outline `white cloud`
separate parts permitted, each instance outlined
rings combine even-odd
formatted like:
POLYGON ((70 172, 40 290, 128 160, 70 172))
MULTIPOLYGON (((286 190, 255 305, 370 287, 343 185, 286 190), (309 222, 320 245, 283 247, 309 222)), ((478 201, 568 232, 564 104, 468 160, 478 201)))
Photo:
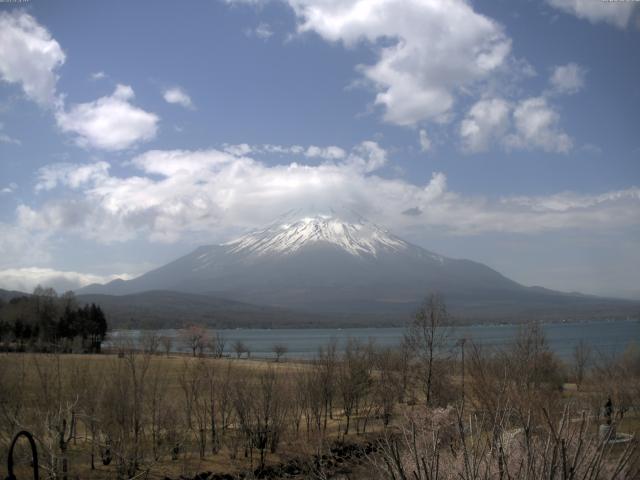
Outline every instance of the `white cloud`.
POLYGON ((263 154, 296 155, 303 156, 307 158, 317 158, 327 160, 339 160, 346 157, 347 153, 343 148, 332 145, 324 147, 313 145, 306 147, 298 145, 276 145, 272 144, 256 145, 250 145, 246 143, 240 144, 223 144, 223 150, 235 156, 242 156, 250 154, 254 154, 258 155, 263 154))
POLYGON ((270 144, 264 144, 260 149, 256 149, 257 153, 263 151, 269 153, 283 154, 284 155, 288 154, 299 155, 304 153, 306 149, 302 146, 298 145, 287 146, 270 144))
POLYGON ((475 153, 487 150, 492 142, 502 138, 506 133, 510 125, 510 115, 511 105, 505 100, 500 98, 482 99, 473 105, 460 125, 460 134, 463 150, 471 153, 475 153))
POLYGON ((568 63, 568 64, 555 67, 550 78, 550 84, 555 92, 563 94, 573 94, 578 92, 584 88, 585 82, 586 69, 583 67, 575 63, 568 63))
POLYGON ((59 292, 76 289, 94 283, 103 283, 108 282, 117 278, 130 279, 128 275, 110 275, 106 276, 83 273, 71 271, 62 271, 46 268, 31 267, 29 268, 15 268, 0 270, 0 288, 25 292, 31 292, 36 286, 51 287, 55 289, 59 292))
POLYGON ((483 81, 505 65, 512 44, 500 25, 491 19, 478 13, 464 0, 389 0, 385 1, 353 0, 328 1, 306 0, 288 0, 299 20, 298 32, 315 32, 328 41, 341 42, 347 47, 352 47, 361 42, 367 42, 379 52, 376 64, 359 66, 359 70, 377 91, 375 103, 385 108, 385 121, 401 125, 412 125, 422 120, 444 121, 449 118, 457 94, 483 81))
POLYGON ((507 136, 505 142, 508 147, 529 149, 538 148, 549 152, 566 153, 572 148, 573 143, 570 137, 558 128, 559 114, 548 103, 545 97, 533 97, 520 101, 516 106, 513 113, 515 132, 507 136))
POLYGON ((96 181, 108 177, 109 164, 106 162, 98 162, 90 164, 78 164, 62 163, 50 165, 43 167, 38 170, 38 180, 35 187, 35 191, 50 190, 60 185, 64 185, 74 189, 78 188, 87 183, 96 181))
MULTIPOLYGON (((6 82, 20 84, 26 96, 40 105, 54 108, 58 126, 64 131, 76 134, 76 142, 81 146, 98 148, 108 150, 120 150, 131 146, 140 141, 148 140, 154 137, 157 127, 158 117, 130 104, 134 94, 130 86, 118 85, 113 95, 101 98, 93 102, 75 105, 68 109, 64 106, 63 97, 56 92, 58 77, 57 70, 65 61, 65 53, 51 34, 30 15, 19 9, 12 13, 0 12, 0 79, 6 82)), ((0 131, 0 143, 11 143, 20 145, 20 141, 0 131)), ((103 72, 92 73, 92 79, 105 78, 103 72)))
POLYGON ((194 106, 192 101, 189 95, 182 88, 178 87, 173 87, 164 91, 163 96, 165 101, 171 104, 175 104, 183 106, 185 108, 192 109, 194 106))
POLYGON ((425 129, 421 129, 419 132, 419 142, 421 151, 426 152, 427 152, 431 149, 432 145, 431 141, 425 129))
POLYGON ((254 28, 247 29, 245 32, 248 37, 255 36, 260 39, 264 40, 268 40, 274 33, 270 25, 265 22, 261 22, 254 28))
POLYGON ((503 199, 503 203, 529 207, 534 211, 543 212, 547 211, 554 212, 565 212, 574 209, 583 209, 626 199, 636 200, 640 201, 640 188, 630 188, 628 189, 593 195, 581 195, 574 192, 566 192, 545 196, 529 196, 514 197, 503 199))
POLYGON ((177 178, 182 176, 190 178, 199 174, 205 174, 223 165, 228 164, 233 161, 233 157, 230 157, 227 153, 214 150, 191 151, 189 150, 173 150, 169 151, 157 150, 153 150, 145 153, 134 158, 131 163, 135 166, 147 173, 161 175, 170 178, 177 178))
POLYGON ((45 28, 40 25, 32 16, 19 9, 12 13, 0 12, 0 78, 7 82, 20 84, 27 97, 44 106, 54 105, 59 102, 56 92, 56 86, 58 78, 56 71, 65 61, 65 54, 58 43, 45 28))
MULTIPOLYGON (((548 97, 543 95, 511 102, 501 98, 487 98, 480 100, 473 105, 460 124, 459 131, 462 150, 471 153, 486 151, 495 143, 509 150, 514 149, 540 149, 547 152, 566 153, 573 148, 573 140, 559 127, 560 116, 556 109, 549 103, 548 97)), ((575 76, 570 63, 557 77, 563 79, 553 82, 555 93, 571 93, 579 86, 579 76, 575 76)))
POLYGON ((439 200, 443 200, 447 192, 447 179, 445 174, 441 172, 433 172, 431 179, 424 188, 424 196, 422 200, 423 207, 428 204, 439 200))
POLYGON ((15 182, 11 182, 6 186, 2 188, 0 188, 0 194, 8 194, 13 193, 17 190, 18 186, 15 182))
POLYGON ((550 5, 565 12, 573 15, 579 18, 588 20, 592 23, 604 22, 620 28, 625 28, 628 24, 631 17, 634 11, 635 6, 633 1, 624 2, 618 1, 590 0, 546 0, 550 5))
POLYGON ((80 146, 115 151, 131 147, 139 142, 147 141, 155 137, 159 118, 154 114, 145 111, 131 103, 134 97, 134 90, 129 86, 119 84, 112 95, 100 98, 96 101, 74 105, 69 110, 59 110, 56 114, 57 123, 63 131, 76 134, 76 141, 80 146))
POLYGON ((347 160, 347 164, 355 167, 365 173, 371 173, 383 167, 387 162, 387 152, 374 141, 365 141, 353 149, 347 160))
POLYGON ((68 171, 56 177, 56 185, 70 187, 70 191, 37 207, 20 204, 17 210, 18 223, 15 228, 32 235, 62 232, 106 243, 121 242, 141 237, 158 242, 173 242, 185 238, 211 242, 213 238, 225 239, 240 228, 262 226, 294 205, 304 208, 348 207, 400 233, 405 229, 428 231, 433 230, 459 235, 470 235, 487 232, 536 233, 547 231, 579 228, 588 231, 606 231, 640 225, 640 188, 633 188, 597 194, 581 194, 569 192, 541 197, 512 197, 496 198, 465 195, 449 190, 445 173, 435 172, 430 180, 422 184, 415 184, 403 178, 385 178, 374 173, 387 161, 387 152, 375 142, 364 142, 352 150, 345 159, 311 165, 295 162, 269 165, 245 156, 238 157, 216 149, 197 151, 150 151, 134 158, 130 164, 139 170, 134 176, 118 177, 96 165, 99 175, 87 175, 85 165, 77 166, 78 174, 68 171))
POLYGON ((51 258, 49 236, 51 232, 41 231, 33 231, 18 225, 13 225, 0 222, 0 269, 13 267, 30 263, 37 263, 48 262, 51 258))
POLYGON ((91 79, 94 80, 98 80, 103 79, 107 76, 106 75, 103 71, 99 71, 91 74, 91 79))
POLYGON ((4 128, 4 124, 0 121, 0 143, 19 145, 21 145, 21 141, 3 132, 4 128))
POLYGON ((342 148, 335 146, 324 147, 324 148, 312 145, 308 147, 304 154, 307 158, 320 158, 328 160, 337 160, 345 158, 346 152, 342 148))
POLYGON ((229 153, 235 156, 242 156, 246 155, 255 151, 255 148, 246 143, 241 144, 231 144, 233 145, 225 144, 223 147, 225 152, 229 153))
MULTIPOLYGON (((81 198, 51 200, 44 204, 43 210, 38 211, 24 205, 19 205, 16 210, 17 226, 30 234, 40 234, 47 238, 51 238, 54 233, 69 232, 90 228, 100 220, 100 211, 95 211, 90 203, 81 198)), ((107 228, 105 224, 103 234, 108 235, 107 228)), ((50 252, 47 247, 44 252, 50 252)), ((128 238, 122 237, 123 242, 128 238)))
POLYGON ((4 133, 0 132, 0 143, 11 144, 17 145, 21 145, 21 141, 8 135, 4 133))

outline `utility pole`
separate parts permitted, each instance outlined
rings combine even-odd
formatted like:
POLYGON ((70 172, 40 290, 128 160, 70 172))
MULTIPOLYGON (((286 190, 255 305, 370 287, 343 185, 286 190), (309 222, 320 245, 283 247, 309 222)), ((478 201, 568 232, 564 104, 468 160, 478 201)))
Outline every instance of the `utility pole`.
POLYGON ((464 349, 467 339, 463 337, 458 342, 459 347, 460 345, 461 351, 461 383, 462 381, 461 388, 461 402, 462 406, 461 409, 464 410, 465 398, 465 364, 464 349))

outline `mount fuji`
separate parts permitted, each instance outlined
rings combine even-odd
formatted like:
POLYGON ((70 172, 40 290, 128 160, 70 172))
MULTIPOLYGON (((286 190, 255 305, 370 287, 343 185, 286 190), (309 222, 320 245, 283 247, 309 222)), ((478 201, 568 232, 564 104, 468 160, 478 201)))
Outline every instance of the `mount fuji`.
POLYGON ((224 244, 204 246, 166 265, 129 281, 117 280, 104 285, 90 285, 77 292, 85 296, 97 294, 138 298, 146 291, 170 291, 277 309, 336 318, 368 318, 375 323, 410 314, 428 292, 441 292, 453 313, 472 319, 500 319, 547 318, 551 315, 580 316, 592 313, 596 315, 627 302, 521 285, 483 264, 468 260, 449 258, 409 243, 354 213, 330 211, 322 214, 293 211, 281 217, 267 227, 255 230, 224 244))

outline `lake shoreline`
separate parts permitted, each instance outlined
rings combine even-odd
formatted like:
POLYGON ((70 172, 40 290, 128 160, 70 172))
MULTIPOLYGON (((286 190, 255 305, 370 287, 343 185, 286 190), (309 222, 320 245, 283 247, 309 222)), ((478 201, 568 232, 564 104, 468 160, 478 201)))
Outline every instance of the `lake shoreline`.
MULTIPOLYGON (((334 329, 349 330, 365 328, 375 329, 396 328, 405 328, 413 318, 408 316, 404 322, 374 322, 370 324, 364 323, 343 323, 339 322, 322 324, 308 323, 290 323, 278 325, 270 325, 242 326, 233 327, 225 325, 212 325, 205 323, 193 322, 206 329, 217 330, 286 330, 290 329, 311 330, 334 329)), ((635 321, 640 322, 640 317, 625 316, 623 317, 614 317, 603 320, 599 318, 571 319, 530 319, 518 321, 488 321, 458 320, 454 319, 451 323, 452 326, 468 327, 485 326, 519 326, 531 323, 537 323, 541 325, 560 324, 580 324, 598 322, 618 322, 635 321)), ((147 331, 170 330, 182 330, 188 327, 189 323, 184 323, 181 327, 159 328, 151 326, 137 326, 133 327, 119 326, 111 331, 147 331)))
MULTIPOLYGON (((240 341, 247 345, 252 357, 273 358, 273 347, 277 344, 284 344, 288 350, 286 357, 305 359, 312 358, 322 346, 335 342, 339 351, 343 349, 347 339, 355 339, 364 343, 372 342, 381 347, 397 347, 404 337, 405 327, 370 327, 348 328, 298 328, 278 329, 262 328, 207 329, 210 335, 216 334, 224 337, 226 344, 225 353, 230 353, 234 342, 240 341)), ((584 340, 604 355, 621 352, 626 348, 630 340, 640 339, 640 323, 637 319, 617 320, 600 320, 565 322, 540 322, 550 347, 559 357, 569 358, 576 344, 584 340)), ((458 340, 465 338, 487 348, 501 348, 513 341, 517 337, 521 324, 477 324, 475 325, 454 325, 450 337, 452 349, 458 340)), ((171 338, 173 351, 180 352, 187 351, 182 334, 183 329, 165 329, 161 330, 113 330, 104 346, 109 349, 119 342, 127 342, 134 345, 141 344, 145 337, 152 335, 171 338)))

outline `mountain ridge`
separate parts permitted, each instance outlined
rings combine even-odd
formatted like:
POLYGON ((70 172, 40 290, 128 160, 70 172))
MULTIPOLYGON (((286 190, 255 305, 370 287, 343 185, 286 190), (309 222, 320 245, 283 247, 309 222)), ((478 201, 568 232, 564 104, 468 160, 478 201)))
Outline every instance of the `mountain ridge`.
POLYGON ((612 308, 617 301, 521 285, 484 264, 470 260, 448 258, 410 243, 357 215, 344 215, 335 212, 312 214, 296 211, 287 214, 263 228, 256 229, 226 243, 199 247, 190 253, 134 279, 113 281, 105 285, 93 285, 80 290, 82 294, 130 295, 157 290, 164 290, 217 297, 233 301, 296 312, 302 316, 314 313, 321 316, 354 317, 366 315, 390 318, 409 315, 429 291, 442 293, 453 312, 469 317, 504 318, 511 316, 544 317, 556 311, 567 315, 605 304, 612 308))

